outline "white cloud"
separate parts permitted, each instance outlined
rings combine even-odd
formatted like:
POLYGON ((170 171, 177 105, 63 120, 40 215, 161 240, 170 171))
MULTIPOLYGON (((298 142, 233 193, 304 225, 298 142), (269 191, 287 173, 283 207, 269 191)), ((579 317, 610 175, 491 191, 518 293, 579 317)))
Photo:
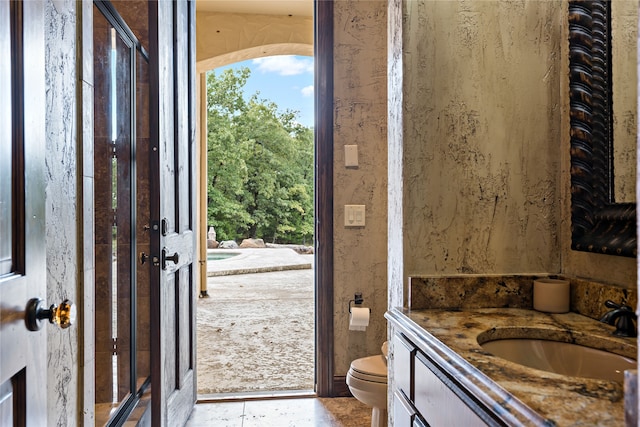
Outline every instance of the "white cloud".
POLYGON ((287 56, 276 56, 254 59, 252 62, 258 66, 258 70, 262 72, 274 72, 284 76, 296 75, 306 73, 313 73, 314 69, 313 59, 300 58, 289 55, 287 56))
POLYGON ((308 97, 312 96, 314 93, 314 87, 312 84, 301 89, 301 92, 303 96, 308 97))

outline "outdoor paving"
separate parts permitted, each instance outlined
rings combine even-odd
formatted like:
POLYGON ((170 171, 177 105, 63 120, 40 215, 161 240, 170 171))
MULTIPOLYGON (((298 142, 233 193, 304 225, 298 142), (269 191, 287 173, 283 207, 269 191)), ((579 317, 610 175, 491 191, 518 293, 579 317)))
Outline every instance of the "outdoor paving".
POLYGON ((314 314, 313 255, 301 255, 290 249, 265 249, 212 250, 216 253, 236 252, 241 254, 229 259, 207 262, 213 273, 208 279, 208 298, 199 298, 197 310, 197 337, 198 393, 204 395, 277 392, 299 390, 314 390, 314 314))

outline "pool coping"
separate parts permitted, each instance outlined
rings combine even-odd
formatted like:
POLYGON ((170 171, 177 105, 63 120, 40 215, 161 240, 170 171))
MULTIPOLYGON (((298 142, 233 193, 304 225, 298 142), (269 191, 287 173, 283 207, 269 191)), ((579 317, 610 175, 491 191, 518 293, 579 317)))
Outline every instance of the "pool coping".
POLYGON ((215 253, 238 253, 239 255, 229 258, 218 260, 207 261, 207 277, 212 277, 239 274, 250 274, 266 272, 305 269, 311 269, 313 266, 313 255, 302 255, 289 248, 236 248, 232 249, 208 249, 206 254, 215 253))

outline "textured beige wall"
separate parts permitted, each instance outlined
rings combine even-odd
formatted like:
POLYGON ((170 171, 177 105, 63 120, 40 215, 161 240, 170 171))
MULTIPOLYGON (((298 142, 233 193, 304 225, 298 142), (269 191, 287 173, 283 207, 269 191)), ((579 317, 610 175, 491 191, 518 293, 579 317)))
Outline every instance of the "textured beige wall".
POLYGON ((386 338, 386 321, 383 316, 387 308, 387 256, 387 209, 386 190, 387 186, 386 71, 386 1, 348 1, 334 2, 334 309, 335 375, 346 375, 352 359, 380 353, 380 346, 386 338), (372 308, 370 325, 365 332, 348 330, 348 301, 353 298, 355 292, 362 292, 365 306, 372 308), (362 228, 344 228, 344 208, 346 204, 366 204, 366 225, 362 228), (344 145, 358 144, 359 168, 347 169, 344 165, 344 145))
POLYGON ((638 25, 638 2, 626 0, 613 0, 611 4, 612 21, 611 26, 612 45, 613 105, 614 170, 615 174, 614 187, 614 195, 616 202, 634 202, 636 198, 636 172, 637 98, 637 47, 638 25))
POLYGON ((407 1, 404 35, 404 209, 405 275, 519 273, 560 272, 560 243, 558 233, 560 202, 558 182, 560 175, 560 68, 561 2, 529 1, 465 1, 453 2, 407 1))
POLYGON ((276 55, 298 55, 313 56, 313 18, 301 16, 288 16, 198 12, 196 18, 196 40, 197 62, 196 67, 198 72, 203 72, 229 64, 255 58, 276 55))
MULTIPOLYGON (((395 55, 390 61, 390 71, 401 64, 403 74, 390 73, 390 82, 402 88, 402 110, 390 103, 390 115, 400 131, 389 135, 389 169, 403 184, 390 184, 390 239, 402 234, 404 259, 403 282, 410 275, 428 275, 557 272, 629 287, 636 284, 636 260, 578 252, 570 250, 570 209, 568 83, 567 2, 563 0, 549 1, 473 1, 443 2, 403 1, 402 31, 395 44, 402 43, 402 56, 395 55), (403 219, 402 230, 394 219, 399 213, 403 219), (402 199, 402 210, 395 206, 402 199)), ((403 286, 395 279, 390 285, 390 303, 395 305, 403 286)))

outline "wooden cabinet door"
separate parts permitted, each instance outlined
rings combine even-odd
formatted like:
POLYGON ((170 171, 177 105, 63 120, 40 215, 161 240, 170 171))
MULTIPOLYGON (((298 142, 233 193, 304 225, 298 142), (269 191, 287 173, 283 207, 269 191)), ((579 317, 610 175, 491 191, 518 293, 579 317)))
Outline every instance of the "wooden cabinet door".
POLYGON ((196 399, 195 328, 196 274, 194 262, 195 254, 195 137, 194 85, 195 67, 195 4, 189 0, 151 2, 150 7, 150 41, 151 119, 152 145, 151 151, 152 219, 152 252, 156 258, 151 281, 151 312, 152 421, 155 426, 182 426, 188 418, 196 399))
POLYGON ((46 298, 45 207, 45 169, 44 152, 45 148, 44 67, 44 28, 42 2, 0 0, 0 426, 47 426, 46 392, 47 388, 46 352, 47 348, 46 329, 28 331, 25 321, 25 309, 30 298, 46 298))

